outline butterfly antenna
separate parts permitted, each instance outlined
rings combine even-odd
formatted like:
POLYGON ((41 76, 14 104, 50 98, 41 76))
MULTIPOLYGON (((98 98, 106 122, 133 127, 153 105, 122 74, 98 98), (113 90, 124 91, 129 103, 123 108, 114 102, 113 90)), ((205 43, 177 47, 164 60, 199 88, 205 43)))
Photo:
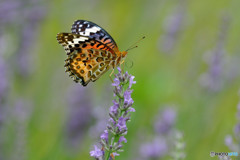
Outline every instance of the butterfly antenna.
POLYGON ((132 47, 127 49, 126 52, 130 50, 138 47, 139 46, 134 46, 132 47))
POLYGON ((141 38, 127 49, 126 51, 130 51, 129 50, 139 47, 136 45, 138 43, 146 37, 144 36, 141 38))

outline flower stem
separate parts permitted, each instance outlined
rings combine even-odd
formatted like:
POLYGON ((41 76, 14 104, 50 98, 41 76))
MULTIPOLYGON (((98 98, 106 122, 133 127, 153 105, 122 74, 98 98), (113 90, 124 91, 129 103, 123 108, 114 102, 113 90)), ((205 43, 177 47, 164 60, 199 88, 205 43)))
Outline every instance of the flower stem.
POLYGON ((122 73, 120 68, 118 68, 119 73, 114 76, 116 77, 112 85, 115 86, 114 91, 114 96, 116 96, 114 100, 113 101, 113 106, 110 107, 109 118, 107 126, 103 133, 100 135, 101 141, 102 149, 99 149, 95 144, 95 146, 94 150, 90 151, 90 155, 98 160, 106 160, 115 159, 116 156, 119 156, 119 152, 122 152, 123 143, 127 143, 127 139, 124 137, 127 133, 128 129, 126 124, 128 120, 129 120, 131 115, 130 112, 135 112, 135 110, 132 106, 133 102, 134 102, 131 97, 131 94, 133 90, 131 90, 132 84, 133 84, 137 83, 133 80, 134 78, 135 77, 130 75, 126 72, 125 74, 122 73))
POLYGON ((106 160, 110 160, 109 159, 111 152, 111 148, 108 152, 106 160))

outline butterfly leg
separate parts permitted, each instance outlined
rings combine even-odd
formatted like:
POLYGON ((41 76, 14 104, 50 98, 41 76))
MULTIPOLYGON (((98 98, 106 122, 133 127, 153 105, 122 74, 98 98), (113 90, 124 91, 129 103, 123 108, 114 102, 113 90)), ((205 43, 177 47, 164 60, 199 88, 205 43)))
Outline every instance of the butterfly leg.
POLYGON ((112 82, 113 83, 114 83, 113 79, 111 78, 113 77, 111 77, 114 72, 114 68, 113 67, 112 71, 109 76, 112 82))
POLYGON ((125 62, 124 64, 125 61, 123 59, 120 63, 120 68, 122 64, 122 73, 124 73, 124 68, 125 64, 124 66, 125 62))

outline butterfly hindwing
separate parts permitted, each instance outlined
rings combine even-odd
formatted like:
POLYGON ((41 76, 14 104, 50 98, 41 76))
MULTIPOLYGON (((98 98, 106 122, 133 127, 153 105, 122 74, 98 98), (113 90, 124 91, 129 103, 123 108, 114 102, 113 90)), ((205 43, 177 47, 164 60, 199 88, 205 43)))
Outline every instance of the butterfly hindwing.
POLYGON ((72 53, 68 57, 65 61, 65 64, 66 72, 68 72, 71 78, 72 77, 73 78, 75 82, 79 82, 83 85, 86 86, 90 81, 94 81, 98 79, 101 75, 110 69, 115 64, 112 64, 116 62, 117 56, 112 54, 111 52, 103 50, 91 49, 83 49, 79 50, 76 50, 72 53))
POLYGON ((72 33, 77 34, 88 37, 91 39, 95 39, 95 40, 104 44, 110 48, 115 52, 119 51, 116 43, 114 40, 103 28, 92 22, 84 20, 78 20, 74 22, 72 26, 72 33))

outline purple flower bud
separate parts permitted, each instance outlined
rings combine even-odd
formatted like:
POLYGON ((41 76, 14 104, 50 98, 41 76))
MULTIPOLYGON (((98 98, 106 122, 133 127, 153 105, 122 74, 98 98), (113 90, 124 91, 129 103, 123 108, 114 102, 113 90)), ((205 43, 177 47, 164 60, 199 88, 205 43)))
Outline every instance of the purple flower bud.
POLYGON ((100 138, 106 141, 107 143, 108 141, 108 131, 106 130, 103 131, 105 132, 101 134, 100 138))
POLYGON ((117 67, 117 69, 119 73, 120 75, 121 73, 121 68, 119 67, 117 67))
POLYGON ((126 90, 124 93, 124 99, 127 101, 132 99, 131 96, 132 90, 126 90))
POLYGON ((122 117, 120 117, 118 121, 117 127, 119 128, 120 132, 124 130, 127 130, 126 121, 126 119, 122 117))
POLYGON ((110 122, 114 124, 116 123, 114 119, 113 118, 109 118, 109 122, 110 122))
POLYGON ((94 146, 94 150, 90 151, 90 155, 91 157, 100 158, 104 155, 104 152, 101 150, 95 145, 94 146))
POLYGON ((117 100, 113 100, 114 105, 110 107, 110 113, 114 114, 112 115, 117 115, 118 114, 119 104, 115 101, 117 100))
POLYGON ((132 76, 129 78, 129 88, 133 87, 132 86, 132 84, 136 84, 136 81, 132 80, 136 77, 132 76))
POLYGON ((128 109, 128 112, 135 112, 135 109, 131 107, 128 109))
POLYGON ((118 113, 118 107, 114 105, 115 106, 111 106, 110 109, 110 113, 114 114, 112 115, 117 115, 118 113))
POLYGON ((118 143, 120 144, 121 143, 124 141, 126 143, 127 143, 127 139, 123 136, 122 135, 119 139, 118 143))
POLYGON ((116 86, 113 92, 114 92, 114 96, 120 96, 121 94, 122 87, 120 86, 116 86))
POLYGON ((112 86, 117 86, 121 83, 120 82, 118 78, 115 78, 114 81, 114 83, 112 83, 112 86))

